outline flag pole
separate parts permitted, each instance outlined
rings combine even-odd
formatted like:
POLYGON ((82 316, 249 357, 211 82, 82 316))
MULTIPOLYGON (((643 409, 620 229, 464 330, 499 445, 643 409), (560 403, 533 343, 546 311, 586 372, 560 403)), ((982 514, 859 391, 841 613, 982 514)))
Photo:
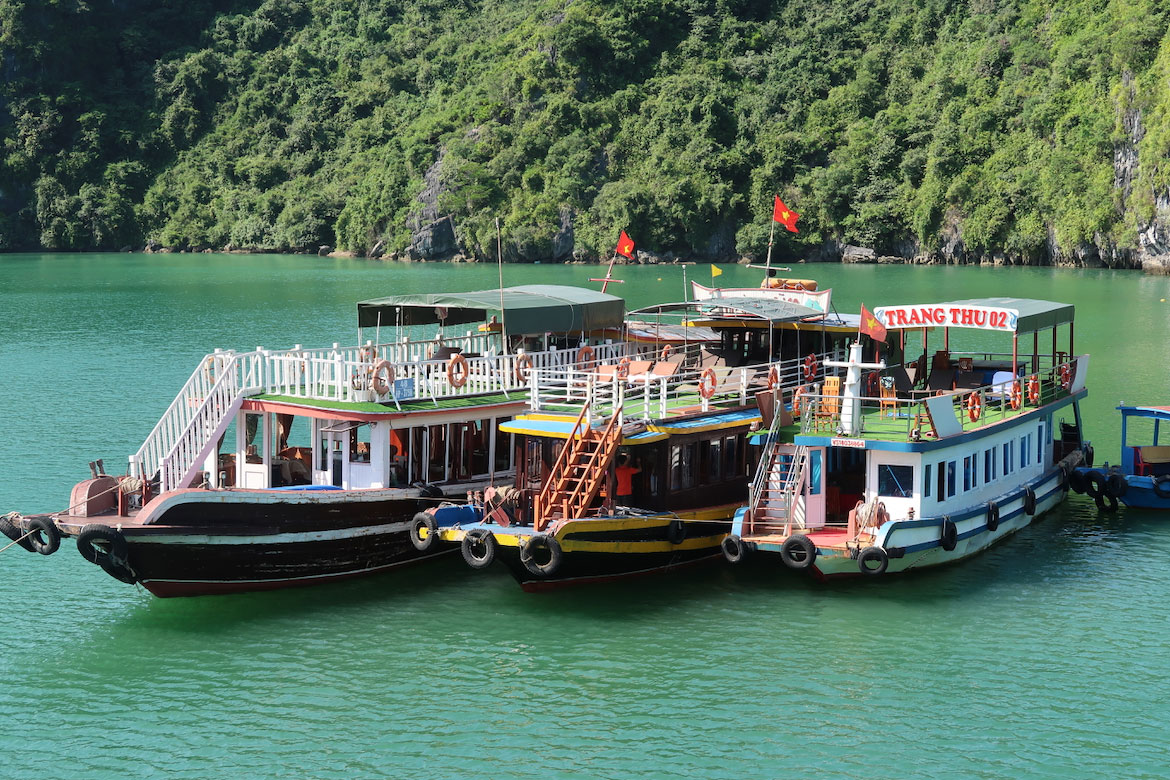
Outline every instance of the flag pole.
POLYGON ((499 276, 499 293, 500 303, 501 333, 504 354, 510 352, 506 327, 506 317, 504 303, 504 292, 502 262, 502 241, 500 223, 498 216, 495 219, 495 224, 497 231, 497 261, 499 276))
POLYGON ((773 245, 775 225, 776 223, 774 218, 771 222, 770 235, 768 245, 768 249, 765 268, 766 274, 766 279, 770 277, 771 268, 770 267, 773 245))

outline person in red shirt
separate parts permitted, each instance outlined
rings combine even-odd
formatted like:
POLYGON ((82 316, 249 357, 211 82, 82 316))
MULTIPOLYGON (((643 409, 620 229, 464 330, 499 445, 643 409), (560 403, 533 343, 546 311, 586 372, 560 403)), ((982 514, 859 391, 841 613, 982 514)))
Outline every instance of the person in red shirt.
POLYGON ((633 476, 641 471, 640 466, 633 466, 628 464, 628 458, 627 454, 620 454, 616 470, 616 497, 619 504, 627 505, 631 503, 634 491, 633 486, 633 476))

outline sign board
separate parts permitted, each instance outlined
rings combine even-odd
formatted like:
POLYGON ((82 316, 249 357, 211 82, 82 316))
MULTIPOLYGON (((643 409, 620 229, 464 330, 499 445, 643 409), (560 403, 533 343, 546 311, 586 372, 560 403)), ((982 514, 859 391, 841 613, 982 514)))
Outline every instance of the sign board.
POLYGON ((806 307, 822 313, 827 313, 831 305, 831 289, 815 291, 774 288, 708 288, 692 280, 692 291, 695 300, 709 300, 727 297, 741 297, 788 302, 806 307))
POLYGON ((995 307, 975 306, 945 306, 924 304, 875 308, 873 314, 886 328, 896 329, 902 328, 945 327, 968 328, 1015 332, 1019 315, 1018 310, 995 307))
POLYGON ((416 397, 415 386, 415 378, 403 378, 394 380, 393 394, 394 398, 399 401, 412 399, 416 397))
POLYGON ((861 440, 842 438, 830 438, 830 445, 834 447, 843 447, 865 449, 865 441, 861 440))

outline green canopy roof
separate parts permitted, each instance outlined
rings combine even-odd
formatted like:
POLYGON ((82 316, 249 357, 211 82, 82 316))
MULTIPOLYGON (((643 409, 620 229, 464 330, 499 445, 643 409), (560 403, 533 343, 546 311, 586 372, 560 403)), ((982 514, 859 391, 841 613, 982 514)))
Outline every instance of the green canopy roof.
POLYGON ((990 298, 962 300, 940 305, 949 306, 977 306, 994 307, 1017 310, 1019 316, 1015 328, 1016 333, 1027 333, 1054 327, 1058 325, 1074 322, 1074 305, 1043 300, 1008 297, 992 297, 990 298))
POLYGON ((633 312, 644 317, 657 312, 687 311, 714 318, 745 318, 759 319, 774 323, 796 321, 811 317, 821 318, 825 313, 805 306, 782 300, 743 296, 727 296, 696 301, 679 302, 650 306, 633 312))
POLYGON ((454 325, 487 321, 489 316, 501 314, 508 332, 512 334, 537 334, 595 330, 622 327, 625 311, 624 301, 619 297, 580 287, 553 285, 524 285, 504 288, 458 293, 437 293, 402 295, 358 302, 358 326, 362 327, 435 324, 454 325))

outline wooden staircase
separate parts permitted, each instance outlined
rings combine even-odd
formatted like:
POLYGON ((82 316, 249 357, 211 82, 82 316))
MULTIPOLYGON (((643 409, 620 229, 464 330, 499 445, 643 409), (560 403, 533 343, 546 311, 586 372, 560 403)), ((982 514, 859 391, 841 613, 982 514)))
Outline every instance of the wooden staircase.
POLYGON ((776 438, 776 422, 774 421, 771 435, 763 453, 751 489, 749 502, 750 518, 745 531, 752 535, 763 535, 781 533, 786 536, 791 533, 793 525, 804 528, 804 517, 796 512, 798 508, 796 499, 803 485, 808 459, 808 446, 798 446, 794 452, 782 452, 776 438))
POLYGON ((589 425, 589 405, 586 403, 577 419, 548 479, 535 500, 535 530, 540 532, 555 520, 581 517, 604 487, 610 466, 617 452, 622 436, 620 406, 610 417, 604 428, 596 430, 589 425))

